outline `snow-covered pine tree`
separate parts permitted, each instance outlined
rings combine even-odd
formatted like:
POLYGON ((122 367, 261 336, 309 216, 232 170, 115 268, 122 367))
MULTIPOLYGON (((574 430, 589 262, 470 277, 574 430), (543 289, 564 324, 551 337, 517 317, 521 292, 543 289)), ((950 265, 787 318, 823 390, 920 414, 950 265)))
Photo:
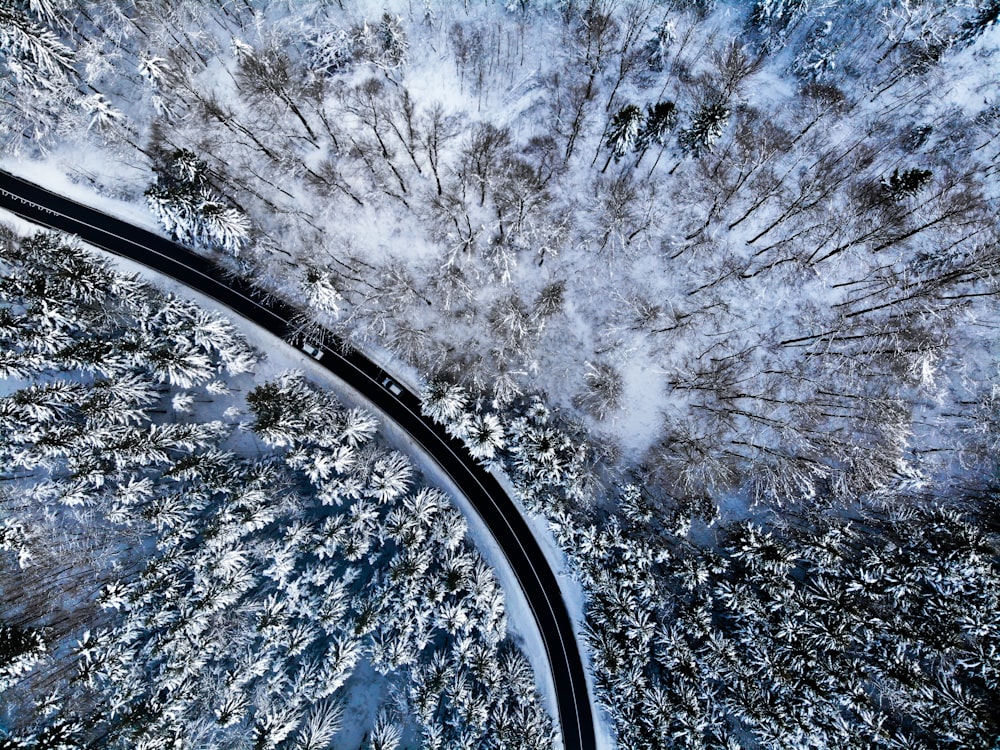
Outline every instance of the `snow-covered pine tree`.
POLYGON ((387 502, 402 496, 409 488, 413 474, 413 467, 410 461, 401 453, 394 451, 377 458, 372 467, 370 479, 370 490, 380 502, 387 502))
POLYGON ((460 385, 441 379, 436 379, 429 382, 421 393, 421 412, 436 422, 447 427, 458 424, 464 424, 467 417, 466 412, 468 401, 465 389, 460 385))
POLYGON ((166 343, 157 347, 148 353, 147 360, 154 376, 159 382, 189 389, 207 382, 215 373, 211 358, 192 344, 185 345, 186 341, 171 344, 166 343))
POLYGON ((562 311, 565 300, 566 282, 562 280, 547 283, 539 292, 534 301, 533 311, 536 317, 542 321, 562 311))
POLYGON ((374 438, 379 425, 378 421, 372 413, 364 409, 357 407, 344 411, 340 427, 339 440, 354 448, 370 442, 374 438))
POLYGON ((505 445, 505 432, 499 418, 491 413, 476 413, 471 418, 464 437, 465 444, 472 456, 486 462, 491 462, 505 445))
POLYGON ((351 29, 352 58, 360 62, 368 62, 385 71, 391 72, 405 65, 409 44, 408 38, 402 24, 402 18, 386 12, 377 23, 362 22, 351 29))
POLYGON ((379 53, 372 58, 375 63, 386 70, 393 70, 405 65, 409 46, 409 41, 402 24, 402 17, 384 13, 378 24, 378 33, 379 53))
POLYGON ((182 188, 165 185, 158 182, 146 191, 147 205, 169 234, 183 244, 194 245, 200 236, 200 229, 198 225, 198 211, 200 204, 200 196, 182 188))
POLYGON ((0 622, 0 692, 4 692, 11 688, 21 677, 32 669, 46 654, 46 645, 39 630, 0 622))
POLYGON ((645 115, 641 108, 633 104, 627 104, 615 113, 610 120, 605 137, 605 143, 610 152, 607 160, 601 172, 605 173, 613 158, 617 163, 625 155, 637 149, 638 136, 645 126, 645 115))
POLYGON ((614 366, 607 362, 591 363, 587 362, 583 379, 585 388, 573 399, 576 405, 599 420, 603 420, 620 407, 624 389, 624 383, 622 375, 614 366))
POLYGON ((681 130, 678 136, 678 141, 683 151, 695 157, 711 151, 715 142, 720 138, 729 119, 730 113, 729 107, 722 103, 704 104, 697 112, 689 126, 681 130))
POLYGON ((337 320, 344 304, 344 299, 336 287, 333 275, 328 271, 313 267, 307 267, 302 285, 309 307, 309 311, 314 314, 317 322, 322 326, 327 327, 337 320))
POLYGON ((204 195, 198 207, 198 217, 201 223, 201 240, 207 246, 219 249, 237 257, 250 240, 251 225, 249 219, 242 211, 229 205, 217 198, 204 195))
POLYGON ((646 41, 643 51, 647 67, 652 71, 659 72, 663 70, 670 53, 670 46, 675 39, 676 31, 676 21, 672 18, 665 18, 652 29, 653 35, 646 41))
POLYGON ((73 72, 73 53, 46 24, 60 20, 61 10, 48 3, 30 2, 4 3, 0 10, 0 68, 4 71, 5 89, 10 83, 27 88, 20 89, 23 95, 30 95, 32 89, 39 90, 51 89, 69 78, 73 72))
POLYGON ((636 137, 635 149, 639 154, 636 164, 640 162, 651 146, 658 146, 660 152, 652 168, 654 169, 659 160, 659 156, 668 142, 668 135, 676 126, 678 119, 676 105, 671 100, 663 100, 647 106, 643 125, 636 137))
POLYGON ((751 11, 751 21, 764 36, 768 45, 780 44, 806 12, 809 6, 809 0, 756 0, 751 11))
POLYGON ((402 731, 398 723, 395 713, 392 709, 380 708, 369 736, 365 750, 397 750, 402 740, 402 731))
POLYGON ((342 726, 344 707, 339 701, 331 700, 325 700, 319 702, 312 707, 303 724, 296 733, 292 747, 296 750, 323 750, 329 747, 331 742, 342 726))
POLYGON ((931 170, 912 168, 900 171, 899 168, 895 168, 892 173, 881 180, 880 184, 886 197, 893 202, 898 202, 914 196, 929 183, 933 175, 931 170))
POLYGON ((156 166, 156 181, 146 191, 147 204, 169 233, 182 243, 222 250, 237 256, 249 241, 251 226, 248 217, 215 192, 210 186, 208 165, 190 150, 179 149, 165 157, 164 162, 156 166))
POLYGON ((102 132, 107 131, 126 122, 125 114, 113 106, 103 94, 97 93, 83 98, 81 105, 90 116, 89 128, 102 132))
POLYGON ((806 35, 802 48, 797 54, 793 64, 793 70, 798 76, 809 81, 821 82, 830 77, 836 68, 837 56, 841 45, 833 42, 830 38, 832 27, 832 22, 828 21, 818 25, 806 35))
POLYGON ((331 395, 319 391, 308 384, 301 372, 293 371, 281 374, 276 380, 254 388, 247 396, 247 403, 255 417, 253 428, 270 446, 293 446, 304 440, 322 440, 335 435, 340 406, 331 395))

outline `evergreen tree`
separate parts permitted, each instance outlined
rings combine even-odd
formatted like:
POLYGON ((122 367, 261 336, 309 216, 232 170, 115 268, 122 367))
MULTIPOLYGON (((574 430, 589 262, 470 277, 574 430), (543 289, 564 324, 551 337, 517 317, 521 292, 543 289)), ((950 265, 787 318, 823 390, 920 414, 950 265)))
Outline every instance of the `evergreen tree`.
POLYGON ((890 175, 881 181, 881 186, 887 198, 894 203, 914 196, 925 186, 929 183, 933 175, 931 171, 918 168, 908 169, 901 171, 897 167, 890 175))
POLYGON ((449 427, 456 425, 464 425, 466 418, 467 397, 465 389, 461 386, 444 380, 431 380, 421 394, 421 412, 436 422, 449 427))
POLYGON ((666 145, 669 132, 676 126, 678 118, 675 104, 671 101, 667 100, 647 105, 646 114, 642 127, 636 137, 635 149, 639 152, 640 161, 650 147, 654 144, 662 148, 666 145))
POLYGON ((504 429, 497 415, 477 413, 471 419, 465 434, 464 440, 469 452, 473 457, 488 462, 492 461, 500 450, 504 449, 505 441, 504 429))
POLYGON ((623 378, 620 372, 607 362, 600 362, 596 364, 587 363, 584 375, 584 390, 575 398, 574 403, 584 410, 600 420, 606 419, 611 413, 620 407, 624 386, 623 378))
POLYGON ((39 632, 35 629, 0 623, 0 692, 4 692, 11 688, 21 676, 30 671, 42 658, 46 652, 46 645, 39 632))
POLYGON ((208 165, 189 150, 181 149, 170 154, 165 163, 157 166, 157 180, 146 191, 147 204, 171 235, 182 243, 222 250, 237 256, 250 239, 250 222, 243 212, 231 206, 210 187, 208 179, 208 165))
POLYGON ((675 38, 675 21, 671 19, 666 19, 653 28, 653 36, 647 40, 643 51, 648 68, 652 71, 659 72, 663 70, 670 53, 670 47, 675 38))
POLYGON ((125 115, 114 107, 103 95, 98 93, 84 98, 82 102, 82 107, 91 117, 88 127, 102 132, 125 122, 125 115))
POLYGON ((689 126, 680 131, 678 139, 683 151, 697 157, 706 152, 711 152, 713 145, 721 136, 730 116, 730 109, 722 103, 702 105, 689 126))
POLYGON ((794 71, 801 77, 809 81, 820 82, 830 77, 836 66, 836 57, 841 45, 830 42, 830 37, 832 22, 827 22, 817 26, 806 36, 802 48, 796 57, 793 66, 794 71))
POLYGON ((1000 0, 980 0, 976 8, 975 15, 962 24, 958 38, 961 43, 968 44, 973 42, 984 33, 1000 21, 1000 0))
POLYGON ((792 28, 808 10, 809 0, 756 0, 751 12, 751 22, 765 35, 769 44, 773 44, 785 38, 792 28))
MULTIPOLYGON (((386 12, 375 25, 365 21, 351 29, 352 58, 361 62, 368 62, 385 71, 393 71, 405 65, 409 45, 408 38, 402 25, 402 18, 386 12)), ((338 50, 335 44, 327 55, 338 50)), ((334 54, 333 60, 338 60, 338 56, 334 54)))
POLYGON ((32 89, 39 90, 51 89, 69 78, 73 71, 73 53, 46 24, 61 20, 56 8, 46 3, 26 3, 18 1, 0 6, 0 69, 5 72, 4 78, 26 88, 21 89, 23 94, 30 94, 32 89))
POLYGON ((255 417, 253 428, 268 444, 275 446, 293 446, 304 440, 324 441, 324 436, 333 435, 340 409, 333 397, 315 390, 308 385, 301 373, 292 371, 282 374, 277 380, 254 388, 247 396, 247 403, 255 417))
POLYGON ((318 322, 324 326, 328 326, 338 318, 343 305, 343 297, 335 286, 333 276, 327 271, 309 267, 306 271, 303 287, 310 310, 316 313, 318 322))
POLYGON ((621 108, 610 120, 605 137, 605 143, 610 152, 602 172, 606 171, 612 159, 617 162, 626 154, 636 149, 639 135, 646 125, 646 119, 642 110, 637 105, 629 104, 621 108))

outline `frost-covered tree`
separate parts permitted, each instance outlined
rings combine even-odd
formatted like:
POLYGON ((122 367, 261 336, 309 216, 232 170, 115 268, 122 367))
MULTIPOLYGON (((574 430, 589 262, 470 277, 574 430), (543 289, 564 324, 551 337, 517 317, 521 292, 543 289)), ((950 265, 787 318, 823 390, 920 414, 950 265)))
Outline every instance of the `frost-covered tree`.
POLYGON ((808 0, 756 0, 751 12, 751 21, 766 38, 769 44, 779 43, 784 38, 807 11, 809 4, 808 0))
POLYGON ((316 313, 318 322, 327 327, 338 318, 344 304, 343 297, 337 289, 332 274, 328 271, 308 267, 302 285, 310 310, 316 313))
POLYGON ((582 409, 600 420, 606 419, 611 413, 620 407, 624 388, 623 376, 612 364, 605 362, 587 363, 584 375, 584 390, 576 396, 575 403, 582 409))
POLYGON ((62 3, 25 2, 18 0, 0 6, 0 93, 5 101, 5 112, 0 124, 6 131, 21 124, 28 132, 40 137, 52 124, 52 109, 57 108, 60 97, 71 98, 69 85, 74 75, 74 53, 57 31, 66 23, 64 15, 66 9, 62 3))
POLYGON ((308 67, 312 74, 317 77, 334 75, 350 66, 354 62, 351 38, 348 29, 339 27, 317 29, 307 38, 308 51, 308 67))
POLYGON ((892 173, 881 180, 880 185, 889 201, 897 202, 914 196, 929 183, 933 175, 930 170, 915 168, 900 171, 897 167, 892 173))
POLYGON ((402 740, 402 731, 392 711, 383 708, 378 711, 375 722, 368 739, 366 750, 397 750, 402 740))
POLYGON ((249 241, 251 228, 250 221, 244 213, 220 200, 205 198, 198 207, 199 218, 202 224, 201 240, 207 244, 235 255, 239 254, 249 241))
POLYGON ((619 162, 623 156, 637 149, 639 135, 646 125, 645 116, 641 108, 632 103, 623 107, 613 115, 609 123, 605 137, 605 142, 610 154, 601 173, 606 171, 612 159, 619 162))
POLYGON ((365 21, 351 30, 354 58, 364 62, 368 62, 385 71, 393 71, 405 65, 409 43, 407 35, 402 24, 402 18, 386 12, 377 22, 372 23, 365 21))
POLYGON ((139 56, 138 64, 136 70, 153 88, 157 88, 169 82, 170 78, 170 69, 169 62, 166 58, 151 54, 144 53, 139 56))
POLYGON ((302 726, 298 730, 294 738, 293 747, 297 750, 321 750, 328 747, 341 727, 344 708, 342 703, 335 701, 327 700, 318 703, 312 707, 302 726))
MULTIPOLYGON (((636 137, 635 149, 639 154, 637 165, 651 146, 658 146, 661 154, 668 141, 668 135, 676 126, 678 118, 676 106, 672 101, 664 100, 647 106, 643 124, 636 137)), ((652 169, 655 169, 655 162, 652 169)))
POLYGON ((230 205, 213 191, 208 182, 208 165, 191 151, 181 149, 171 154, 164 165, 158 169, 156 182, 146 190, 147 204, 163 225, 167 232, 181 242, 193 245, 201 245, 238 255, 249 241, 251 227, 248 219, 242 211, 230 205))
POLYGON ((207 355, 196 347, 185 342, 165 343, 149 353, 148 361, 154 374, 159 381, 184 388, 189 388, 207 382, 214 373, 213 363, 207 355))
POLYGON ((247 395, 247 402, 255 417, 253 428, 269 444, 277 446, 292 446, 303 440, 314 440, 321 441, 335 429, 340 408, 333 398, 310 387, 301 372, 286 372, 276 381, 258 386, 247 395))
POLYGON ((545 285, 539 292, 534 301, 534 312, 539 318, 543 320, 562 311, 565 298, 566 282, 562 280, 558 280, 545 285))
POLYGON ((271 45, 266 45, 260 49, 256 49, 234 36, 232 43, 233 49, 238 65, 238 79, 241 85, 241 90, 247 93, 261 109, 275 111, 273 105, 278 103, 292 113, 310 141, 316 143, 317 136, 298 103, 301 97, 302 85, 288 56, 281 50, 271 45))
POLYGON ((806 36, 801 49, 796 56, 793 66, 795 73, 806 80, 819 82, 831 77, 837 66, 837 55, 841 46, 831 40, 832 22, 828 21, 818 25, 806 36))
POLYGON ((46 652, 45 643, 38 630, 31 628, 24 628, 0 622, 0 690, 6 691, 12 687, 22 675, 30 671, 42 659, 46 652))
POLYGON ((409 487, 413 472, 413 466, 406 457, 396 451, 384 456, 380 457, 374 462, 370 479, 371 490, 376 498, 382 502, 387 502, 403 495, 409 487))
POLYGON ((729 107, 722 103, 704 104, 695 115, 689 126, 681 130, 678 136, 678 141, 683 151, 697 157, 711 151, 715 143, 722 135, 731 113, 729 107))
POLYGON ((498 339, 498 355, 507 358, 517 358, 525 356, 534 342, 537 331, 537 325, 526 305, 517 294, 510 294, 497 300, 489 310, 489 323, 498 339))
POLYGON ((500 450, 505 447, 505 436, 503 427, 497 415, 477 413, 473 415, 465 432, 464 441, 471 455, 476 458, 486 461, 492 461, 500 450))
POLYGON ((652 29, 653 34, 645 43, 643 52, 647 66, 652 71, 658 72, 663 70, 666 62, 669 58, 671 45, 675 39, 676 29, 676 22, 669 18, 664 20, 652 29))
POLYGON ((446 426, 462 423, 465 417, 468 400, 466 391, 462 386, 440 379, 430 381, 421 394, 421 412, 435 421, 446 426))

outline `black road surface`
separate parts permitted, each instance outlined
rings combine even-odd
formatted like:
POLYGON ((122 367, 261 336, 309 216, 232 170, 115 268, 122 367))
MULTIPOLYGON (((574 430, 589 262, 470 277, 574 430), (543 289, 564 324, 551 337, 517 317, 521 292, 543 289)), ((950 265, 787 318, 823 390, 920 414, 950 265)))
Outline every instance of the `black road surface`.
MULTIPOLYGON (((322 365, 381 408, 435 460, 471 502, 504 553, 531 608, 543 640, 554 682, 563 741, 566 750, 596 750, 595 726, 580 653, 571 622, 555 576, 522 516, 495 478, 471 457, 461 443, 420 414, 419 398, 393 381, 380 367, 356 351, 347 351, 331 333, 322 347, 322 365)), ((263 292, 244 279, 233 277, 208 260, 169 240, 64 198, 0 170, 0 206, 36 223, 75 235, 93 245, 141 263, 212 298, 280 337, 288 338, 296 309, 263 292)))

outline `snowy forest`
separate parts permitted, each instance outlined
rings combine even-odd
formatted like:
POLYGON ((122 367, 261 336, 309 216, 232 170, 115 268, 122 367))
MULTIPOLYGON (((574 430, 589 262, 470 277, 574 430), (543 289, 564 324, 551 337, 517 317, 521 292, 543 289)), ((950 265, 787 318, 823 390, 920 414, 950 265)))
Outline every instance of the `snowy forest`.
MULTIPOLYGON (((423 409, 512 483, 525 514, 541 519, 586 593, 584 634, 597 697, 618 748, 997 748, 1000 732, 1000 507, 997 494, 1000 367, 997 350, 1000 3, 992 0, 9 0, 0 5, 0 149, 5 169, 64 177, 84 191, 141 208, 168 234, 303 308, 302 330, 329 329, 360 350, 384 352, 422 388, 423 409)), ((503 639, 493 583, 447 585, 456 555, 466 577, 493 581, 461 539, 461 517, 432 491, 415 488, 404 458, 384 454, 363 414, 320 406, 329 397, 293 375, 246 390, 247 425, 272 452, 262 458, 231 455, 232 428, 182 417, 250 364, 252 353, 207 333, 179 348, 178 301, 152 303, 109 278, 47 280, 71 250, 62 239, 4 240, 0 363, 12 391, 0 407, 6 606, 0 622, 0 673, 14 698, 0 722, 14 748, 81 744, 330 747, 343 704, 324 690, 364 661, 395 686, 373 725, 400 743, 428 747, 545 747, 553 735, 523 658, 503 639), (344 589, 343 610, 325 615, 308 601, 315 580, 344 589), (371 592, 437 613, 418 633, 371 592), (53 283, 72 284, 79 303, 64 311, 44 291, 53 283), (121 322, 112 358, 84 339, 121 322), (134 559, 115 547, 123 524, 146 553, 134 559), (399 528, 424 501, 432 506, 427 529, 399 528), (108 722, 87 723, 84 708, 114 699, 108 722), (474 634, 492 666, 479 674, 465 635, 474 634), (241 667, 218 645, 233 642, 261 664, 241 667), (395 559, 413 534, 424 551, 419 564, 395 559), (91 425, 138 441, 96 443, 91 425), (190 613, 161 609, 174 593, 192 604, 190 613), (55 527, 59 544, 18 542, 55 527), (45 275, 27 283, 34 256, 45 255, 45 275), (182 638, 205 639, 197 661, 182 638), (36 627, 31 607, 55 607, 36 627)))
POLYGON ((348 747, 339 730, 366 721, 351 748, 391 750, 406 741, 428 748, 550 748, 553 724, 539 703, 531 666, 507 636, 504 598, 494 574, 466 540, 466 521, 443 492, 423 485, 408 458, 379 444, 376 419, 360 408, 347 409, 292 370, 269 382, 254 383, 255 354, 226 320, 115 271, 63 238, 45 233, 22 239, 8 232, 3 237, 0 291, 5 387, 0 403, 0 696, 0 742, 4 748, 305 748, 348 747), (375 707, 350 701, 362 687, 382 697, 375 707), (199 418, 213 406, 220 419, 199 418))

